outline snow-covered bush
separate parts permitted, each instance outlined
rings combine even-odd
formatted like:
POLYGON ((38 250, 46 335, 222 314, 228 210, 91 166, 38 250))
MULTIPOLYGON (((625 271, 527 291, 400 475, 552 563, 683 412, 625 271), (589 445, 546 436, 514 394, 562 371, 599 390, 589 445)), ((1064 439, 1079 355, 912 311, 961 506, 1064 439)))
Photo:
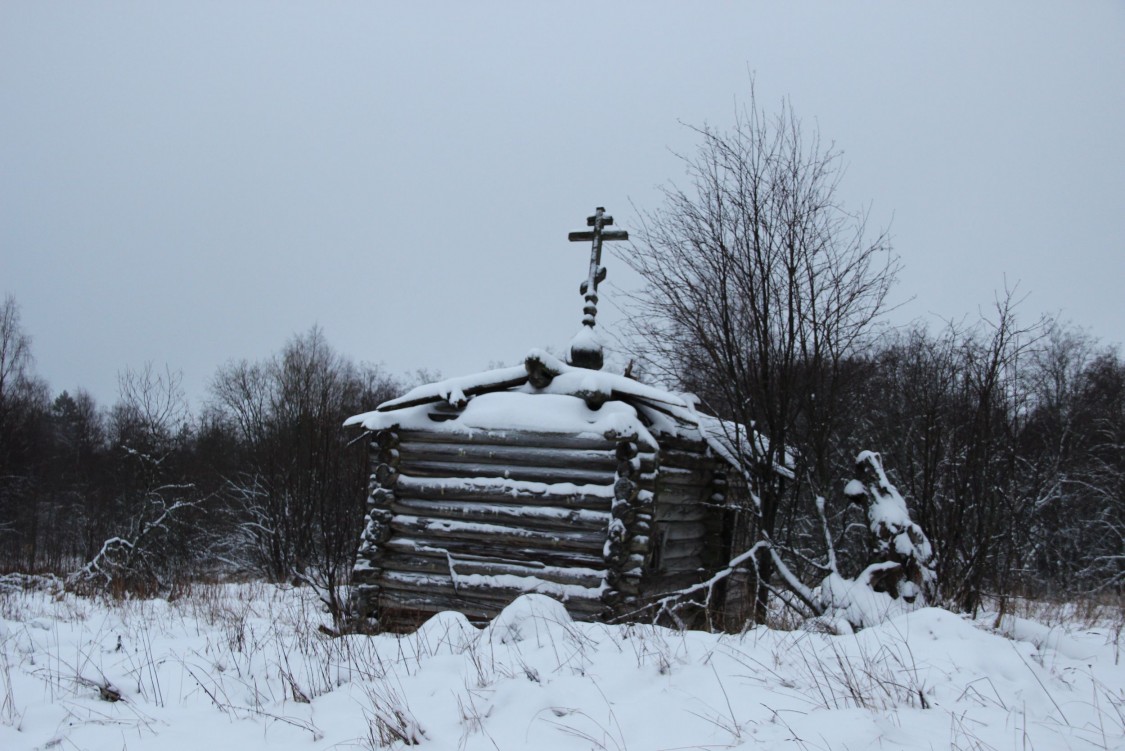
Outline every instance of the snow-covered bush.
POLYGON ((873 589, 912 603, 918 598, 932 593, 935 577, 930 564, 933 558, 932 546, 920 526, 911 520, 905 501, 894 485, 889 482, 883 468, 880 454, 865 450, 856 457, 857 478, 849 482, 845 488, 845 493, 851 500, 865 504, 872 542, 872 566, 868 567, 868 578, 873 589))
POLYGON ((834 553, 829 555, 831 571, 813 594, 823 617, 838 631, 845 621, 853 628, 860 628, 881 622, 889 617, 924 606, 933 596, 936 581, 932 566, 933 549, 920 526, 911 520, 905 501, 894 485, 888 481, 879 453, 863 450, 856 458, 856 477, 845 486, 845 495, 854 503, 865 506, 870 536, 870 555, 867 567, 855 578, 846 578, 836 569, 834 553))

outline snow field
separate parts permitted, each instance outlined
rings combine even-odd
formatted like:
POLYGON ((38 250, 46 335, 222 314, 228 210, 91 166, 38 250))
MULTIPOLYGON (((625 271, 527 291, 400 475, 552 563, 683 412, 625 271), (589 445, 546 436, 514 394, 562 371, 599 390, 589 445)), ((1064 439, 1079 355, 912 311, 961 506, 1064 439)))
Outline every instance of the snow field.
POLYGON ((44 589, 0 592, 0 749, 344 749, 401 748, 412 742, 431 749, 713 749, 738 747, 776 749, 1125 749, 1125 667, 1121 660, 1121 623, 1086 628, 1074 623, 1053 628, 1025 618, 988 616, 975 621, 935 608, 918 610, 848 636, 757 627, 737 636, 678 631, 648 626, 574 623, 558 603, 538 594, 522 597, 482 630, 455 613, 439 614, 409 635, 328 637, 317 630, 326 619, 311 591, 260 584, 198 586, 177 600, 100 601, 44 589))

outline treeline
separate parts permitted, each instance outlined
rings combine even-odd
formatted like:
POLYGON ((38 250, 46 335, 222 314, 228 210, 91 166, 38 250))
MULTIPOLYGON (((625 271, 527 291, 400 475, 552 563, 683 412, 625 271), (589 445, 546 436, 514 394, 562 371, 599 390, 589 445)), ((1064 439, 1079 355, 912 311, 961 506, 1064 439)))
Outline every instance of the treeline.
MULTIPOLYGON (((218 369, 200 414, 190 414, 176 372, 150 368, 122 373, 118 402, 101 407, 84 391, 52 395, 32 367, 30 340, 21 328, 16 303, 10 297, 0 310, 0 570, 73 573, 75 585, 158 593, 194 577, 239 575, 311 581, 330 594, 347 579, 364 513, 365 452, 341 426, 343 420, 401 392, 404 386, 374 367, 356 364, 331 348, 318 328, 292 338, 279 353, 262 361, 232 363, 218 369)), ((786 435, 799 471, 779 491, 771 540, 793 554, 794 568, 813 581, 826 545, 813 500, 822 495, 840 564, 861 568, 867 549, 863 513, 842 495, 858 449, 875 449, 934 545, 943 599, 962 608, 974 608, 984 594, 1020 592, 1044 597, 1122 591, 1125 582, 1125 364, 1120 353, 1076 329, 1045 320, 1022 327, 1008 301, 976 325, 891 330, 815 371, 799 360, 788 376, 787 398, 794 404, 786 435)), ((680 352, 678 382, 722 414, 765 425, 758 400, 741 398, 736 410, 726 374, 702 367, 683 341, 666 340, 669 352, 680 352)))
POLYGON ((1047 320, 1022 328, 1011 306, 1001 302, 992 318, 967 329, 951 326, 937 333, 917 328, 896 335, 863 361, 852 398, 854 417, 843 428, 846 444, 880 446, 918 521, 935 542, 939 580, 945 596, 967 610, 977 606, 982 594, 1021 592, 1039 596, 1122 591, 1125 586, 1125 365, 1118 350, 1102 345, 1078 329, 1047 320))
MULTIPOLYGON (((880 452, 889 477, 907 499, 912 516, 933 542, 940 599, 950 606, 971 611, 988 595, 1017 594, 1040 597, 1125 593, 1125 363, 1118 348, 1101 344, 1080 329, 1045 318, 1022 326, 1010 298, 997 304, 995 314, 972 324, 886 329, 865 345, 828 362, 813 363, 799 356, 790 370, 764 369, 752 358, 737 369, 741 382, 686 342, 665 338, 663 377, 700 396, 704 408, 740 423, 761 427, 781 423, 787 437, 785 461, 794 472, 777 480, 769 530, 762 497, 733 522, 744 549, 765 536, 782 551, 801 580, 814 583, 824 576, 829 546, 841 569, 856 573, 868 564, 870 537, 864 509, 849 502, 843 486, 856 475, 856 453, 868 449, 880 452), (769 413, 766 388, 784 392, 785 422, 769 413), (823 497, 831 547, 815 504, 823 497), (763 369, 771 377, 767 384, 746 385, 763 369)), ((745 468, 759 477, 778 473, 759 468, 755 457, 745 468)), ((763 457, 770 467, 783 460, 780 454, 763 457)), ((772 598, 781 586, 775 578, 768 585, 772 598)))
MULTIPOLYGON (((943 599, 965 610, 976 608, 985 594, 1022 594, 1052 597, 1125 590, 1125 365, 1118 350, 1099 344, 1080 330, 1046 320, 1021 329, 1012 310, 1002 303, 993 318, 968 327, 949 326, 936 332, 919 326, 882 337, 869 353, 846 362, 838 396, 839 413, 831 418, 826 474, 847 479, 857 449, 879 449, 892 480, 907 498, 913 516, 935 544, 937 577, 943 599)), ((834 507, 843 550, 862 556, 865 530, 856 530, 863 517, 847 505, 838 486, 815 486, 814 492, 823 493, 834 507)), ((799 520, 812 516, 799 492, 791 495, 786 528, 801 549, 814 550, 822 532, 799 520)))
POLYGON ((78 586, 126 588, 143 592, 163 591, 197 576, 234 575, 313 579, 328 591, 343 581, 353 556, 364 511, 365 452, 342 427, 343 420, 398 393, 399 384, 375 367, 357 364, 334 350, 317 327, 290 340, 278 354, 259 362, 235 362, 218 369, 200 414, 191 414, 177 373, 152 367, 121 373, 118 402, 104 408, 83 390, 53 394, 33 370, 30 338, 20 327, 18 305, 9 297, 0 309, 0 568, 6 571, 79 573, 71 579, 78 586))
POLYGON ((664 204, 642 215, 633 243, 620 257, 644 282, 628 299, 637 367, 699 396, 706 408, 769 439, 745 441, 740 467, 753 496, 732 515, 734 549, 755 550, 749 586, 759 622, 773 597, 801 591, 789 570, 811 587, 831 571, 855 577, 871 562, 873 522, 843 495, 844 484, 855 476, 857 451, 874 450, 933 545, 939 599, 970 611, 988 594, 1020 592, 1045 595, 1122 591, 1125 583, 1125 366, 1118 351, 1052 319, 1022 320, 1016 296, 1008 290, 976 323, 888 330, 885 316, 900 267, 886 230, 872 230, 866 211, 851 209, 841 199, 842 155, 814 129, 809 133, 787 101, 773 115, 757 105, 752 86, 748 103, 729 128, 697 127, 698 148, 680 157, 688 181, 663 188, 664 204))

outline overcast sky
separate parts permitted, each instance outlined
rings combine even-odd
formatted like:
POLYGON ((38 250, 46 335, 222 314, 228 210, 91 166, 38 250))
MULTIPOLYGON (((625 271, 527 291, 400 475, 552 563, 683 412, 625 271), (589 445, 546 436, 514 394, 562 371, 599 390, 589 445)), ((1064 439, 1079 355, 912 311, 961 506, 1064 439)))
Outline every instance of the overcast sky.
MULTIPOLYGON (((897 318, 973 316, 1006 282, 1029 294, 1023 313, 1057 312, 1107 343, 1125 340, 1125 2, 518 3, 0 2, 0 293, 16 296, 41 374, 55 391, 85 387, 103 404, 115 400, 118 370, 150 363, 182 370, 188 392, 197 403, 218 366, 234 358, 264 359, 316 323, 342 353, 401 372, 427 367, 449 376, 518 361, 531 346, 563 348, 578 326, 588 249, 565 240, 601 204, 628 230, 639 210, 658 206, 658 186, 684 176, 674 152, 691 151, 696 139, 682 123, 728 125, 755 75, 759 102, 771 110, 786 95, 800 117, 845 152, 844 200, 890 230, 903 263, 897 318)), ((631 283, 620 263, 608 257, 610 282, 631 283)))

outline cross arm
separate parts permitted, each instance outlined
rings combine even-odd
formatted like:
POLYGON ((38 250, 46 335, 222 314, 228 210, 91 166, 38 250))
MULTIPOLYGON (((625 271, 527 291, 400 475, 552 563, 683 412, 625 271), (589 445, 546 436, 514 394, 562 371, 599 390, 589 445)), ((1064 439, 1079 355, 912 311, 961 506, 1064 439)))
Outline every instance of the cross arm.
MULTIPOLYGON (((628 232, 623 230, 602 230, 600 233, 601 240, 606 241, 629 240, 628 232)), ((572 242, 584 241, 589 242, 595 239, 595 231, 580 231, 568 233, 568 240, 572 242)))

